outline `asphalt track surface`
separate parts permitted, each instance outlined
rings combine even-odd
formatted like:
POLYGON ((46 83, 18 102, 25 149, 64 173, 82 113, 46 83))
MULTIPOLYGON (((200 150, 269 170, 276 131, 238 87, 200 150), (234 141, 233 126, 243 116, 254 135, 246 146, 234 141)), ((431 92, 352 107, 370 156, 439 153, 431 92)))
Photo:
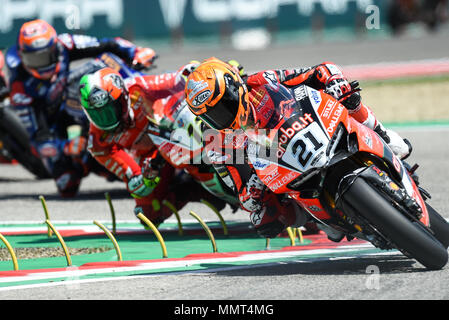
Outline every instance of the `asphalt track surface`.
MULTIPOLYGON (((449 299, 447 284, 449 280, 449 266, 439 271, 426 271, 421 265, 400 255, 388 253, 379 255, 346 257, 342 259, 319 259, 307 262, 292 262, 221 270, 132 277, 83 282, 76 286, 65 286, 56 284, 0 291, 0 299, 38 299, 89 300, 93 299, 156 300, 273 300, 308 299, 332 300, 337 299, 347 300, 356 299, 379 300, 400 299, 430 299, 445 300, 449 299), (370 266, 376 266, 380 273, 375 287, 369 285, 370 275, 367 271, 370 266)), ((95 176, 90 176, 83 181, 80 194, 75 200, 62 200, 57 196, 52 180, 38 181, 19 166, 0 165, 0 206, 2 221, 43 221, 42 208, 38 200, 38 195, 45 195, 53 221, 76 221, 109 220, 110 216, 103 192, 109 191, 112 196, 118 220, 132 220, 136 218, 132 215, 133 202, 124 191, 122 183, 108 183, 95 176)), ((271 52, 248 53, 225 50, 215 53, 210 50, 163 53, 159 63, 161 69, 183 64, 181 60, 207 57, 211 55, 240 59, 250 71, 272 66, 283 67, 314 64, 328 59, 343 65, 395 61, 446 58, 448 53, 449 41, 447 35, 418 39, 384 40, 376 42, 361 42, 357 44, 337 43, 331 45, 315 44, 305 48, 276 48, 271 52)), ((409 138, 414 147, 414 152, 409 161, 421 164, 418 173, 421 178, 421 183, 432 195, 431 205, 445 217, 449 219, 449 147, 447 141, 449 128, 421 127, 398 129, 402 136, 409 138)), ((193 204, 181 212, 181 217, 186 217, 188 210, 197 210, 204 219, 216 220, 215 216, 198 205, 193 204)), ((229 210, 224 210, 223 217, 230 220, 243 220, 247 218, 243 213, 232 214, 229 210)))

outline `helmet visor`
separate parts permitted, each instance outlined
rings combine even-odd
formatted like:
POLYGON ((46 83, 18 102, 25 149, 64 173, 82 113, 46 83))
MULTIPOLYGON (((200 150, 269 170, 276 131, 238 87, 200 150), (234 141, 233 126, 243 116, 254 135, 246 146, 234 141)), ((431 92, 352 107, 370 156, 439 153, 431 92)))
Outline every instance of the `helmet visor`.
POLYGON ((58 57, 56 43, 54 45, 48 48, 41 50, 30 52, 22 51, 21 54, 22 60, 25 66, 29 68, 36 69, 47 68, 54 65, 58 62, 58 57))
POLYGON ((89 107, 85 109, 90 120, 94 125, 100 129, 107 131, 115 129, 120 123, 123 118, 123 110, 127 110, 128 104, 122 93, 119 99, 115 100, 110 99, 108 103, 100 107, 89 107))
POLYGON ((239 84, 230 77, 225 76, 226 84, 226 88, 222 98, 212 107, 208 108, 206 112, 200 115, 200 118, 205 122, 212 128, 218 130, 223 130, 229 128, 233 123, 235 121, 238 114, 240 103, 239 84))

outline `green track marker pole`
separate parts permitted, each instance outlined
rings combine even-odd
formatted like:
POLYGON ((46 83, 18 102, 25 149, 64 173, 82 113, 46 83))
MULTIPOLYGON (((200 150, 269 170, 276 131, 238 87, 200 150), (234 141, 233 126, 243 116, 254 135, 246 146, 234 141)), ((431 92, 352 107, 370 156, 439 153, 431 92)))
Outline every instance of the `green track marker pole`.
POLYGON ((122 261, 122 256, 119 245, 118 244, 115 238, 111 232, 103 225, 97 221, 93 221, 94 224, 96 225, 105 232, 105 233, 111 241, 113 244, 117 254, 118 261, 122 261))
POLYGON ((206 232, 210 239, 212 243, 213 251, 214 253, 218 252, 216 244, 215 239, 210 229, 198 215, 192 211, 190 211, 190 215, 194 217, 201 225, 206 232))
POLYGON ((1 234, 0 235, 0 239, 6 246, 11 256, 13 263, 14 272, 19 270, 18 265, 17 258, 15 253, 12 247, 5 237, 1 234))
POLYGON ((163 258, 167 258, 168 257, 166 248, 165 243, 160 233, 153 223, 140 212, 140 213, 137 214, 137 217, 143 221, 146 225, 150 227, 153 232, 156 236, 161 246, 162 251, 163 255, 163 258))
POLYGON ((116 219, 115 212, 110 195, 107 191, 105 194, 105 197, 108 203, 110 209, 112 220, 112 234, 115 235, 116 235, 116 219))

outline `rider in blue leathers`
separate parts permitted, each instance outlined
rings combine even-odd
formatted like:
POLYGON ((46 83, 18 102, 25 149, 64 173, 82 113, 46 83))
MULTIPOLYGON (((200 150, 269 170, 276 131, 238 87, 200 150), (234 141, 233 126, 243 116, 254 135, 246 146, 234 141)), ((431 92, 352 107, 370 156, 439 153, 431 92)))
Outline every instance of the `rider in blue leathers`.
POLYGON ((94 58, 106 51, 115 54, 135 69, 144 69, 151 65, 156 56, 155 52, 149 48, 141 48, 121 38, 113 38, 99 39, 92 36, 64 34, 58 35, 52 26, 43 20, 34 20, 24 24, 20 30, 17 43, 8 50, 5 57, 10 90, 11 103, 27 128, 36 153, 42 158, 55 182, 59 193, 62 197, 72 197, 77 194, 82 178, 91 172, 95 172, 112 178, 86 151, 87 120, 60 107, 64 99, 69 75, 71 62, 87 58, 94 58), (67 131, 73 125, 81 125, 81 133, 71 138, 67 131))

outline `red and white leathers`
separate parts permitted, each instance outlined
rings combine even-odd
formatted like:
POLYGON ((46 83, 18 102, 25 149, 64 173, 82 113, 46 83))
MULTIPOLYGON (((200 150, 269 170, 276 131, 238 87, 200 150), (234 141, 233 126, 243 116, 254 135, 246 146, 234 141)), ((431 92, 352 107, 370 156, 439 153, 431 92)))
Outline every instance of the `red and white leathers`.
MULTIPOLYGON (((131 178, 141 174, 143 161, 147 158, 156 158, 158 150, 146 133, 148 122, 147 116, 154 117, 153 105, 157 100, 174 94, 183 90, 184 80, 176 73, 169 73, 165 74, 142 76, 126 80, 125 83, 129 91, 132 114, 130 123, 120 130, 113 132, 102 131, 91 123, 89 131, 88 149, 96 160, 112 173, 127 184, 131 178)), ((136 200, 136 207, 140 207, 144 214, 155 223, 159 223, 172 214, 167 208, 161 206, 159 202, 168 197, 173 200, 174 196, 170 194, 169 185, 175 174, 175 169, 168 164, 164 164, 159 173, 160 181, 152 193, 145 197, 136 200)))
POLYGON ((192 180, 177 181, 178 169, 185 169, 196 180, 207 179, 208 174, 199 173, 197 168, 175 167, 173 163, 161 160, 160 156, 169 159, 164 152, 160 152, 147 133, 149 122, 148 117, 160 119, 167 116, 163 114, 168 112, 182 101, 184 96, 184 80, 179 73, 169 73, 158 75, 150 75, 128 79, 124 82, 128 88, 132 113, 132 121, 121 130, 113 132, 104 131, 91 124, 89 131, 88 149, 96 160, 128 185, 130 179, 141 174, 146 159, 159 163, 159 182, 152 192, 147 196, 135 199, 136 206, 135 213, 140 210, 149 219, 156 224, 160 224, 173 213, 167 206, 162 205, 162 200, 169 200, 179 211, 187 202, 203 199, 213 202, 212 195, 203 189, 201 185, 192 180), (161 104, 162 98, 166 98, 161 104))
MULTIPOLYGON (((359 122, 373 129, 379 128, 380 124, 371 110, 361 102, 360 96, 351 86, 338 66, 330 62, 326 62, 317 66, 303 69, 283 70, 268 70, 257 73, 244 78, 248 91, 249 102, 257 120, 257 129, 272 129, 271 124, 277 124, 277 116, 283 111, 271 99, 264 85, 276 86, 280 83, 286 86, 306 85, 318 90, 325 90, 341 101, 348 109, 351 116, 359 122)), ((250 164, 219 163, 215 162, 214 165, 225 182, 238 193, 242 208, 250 213, 251 220, 260 234, 267 237, 272 237, 277 235, 287 226, 304 224, 304 214, 299 214, 298 210, 303 211, 290 201, 281 202, 275 194, 267 189, 257 175, 250 164)), ((224 147, 221 159, 228 157, 232 148, 224 147)), ((233 147, 237 149, 242 147, 233 147)))

